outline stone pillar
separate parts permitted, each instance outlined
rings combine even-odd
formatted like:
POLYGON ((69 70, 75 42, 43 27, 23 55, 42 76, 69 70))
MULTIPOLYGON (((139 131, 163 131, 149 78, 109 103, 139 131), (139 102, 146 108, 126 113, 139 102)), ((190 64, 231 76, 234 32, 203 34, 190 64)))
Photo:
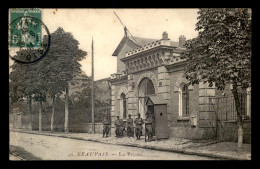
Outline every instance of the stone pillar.
MULTIPOLYGON (((209 106, 210 106, 209 97, 214 97, 215 95, 215 85, 214 83, 212 87, 209 87, 208 83, 203 84, 203 82, 200 82, 199 85, 199 115, 198 120, 199 118, 198 124, 200 128, 216 127, 215 126, 215 113, 213 108, 210 109, 209 106)), ((211 108, 215 102, 214 98, 213 100, 212 98, 211 108)))
POLYGON ((162 95, 166 101, 167 105, 168 124, 169 127, 170 125, 170 111, 168 111, 170 102, 170 81, 169 74, 165 66, 161 66, 159 67, 158 68, 158 84, 154 84, 157 85, 158 85, 158 93, 156 94, 161 95, 162 95))
POLYGON ((115 133, 114 122, 116 118, 115 111, 115 104, 117 97, 116 99, 115 90, 115 86, 113 85, 111 85, 111 109, 110 113, 111 121, 111 135, 114 135, 115 133))
POLYGON ((135 119, 137 117, 138 109, 137 104, 138 106, 138 101, 137 94, 134 89, 138 87, 136 83, 135 84, 133 76, 134 75, 130 74, 128 76, 128 87, 127 85, 128 93, 128 98, 127 105, 128 103, 127 108, 128 110, 127 111, 128 113, 126 114, 131 114, 133 119, 135 119))

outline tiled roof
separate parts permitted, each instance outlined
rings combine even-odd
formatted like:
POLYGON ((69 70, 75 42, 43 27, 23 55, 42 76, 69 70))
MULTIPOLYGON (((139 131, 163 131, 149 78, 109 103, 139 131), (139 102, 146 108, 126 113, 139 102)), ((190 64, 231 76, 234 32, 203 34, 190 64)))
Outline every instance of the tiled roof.
POLYGON ((150 99, 154 105, 163 104, 167 104, 166 101, 163 96, 159 95, 151 95, 147 97, 149 97, 149 99, 147 101, 150 99))
MULTIPOLYGON (((133 46, 133 50, 139 47, 141 47, 149 43, 154 42, 160 39, 152 39, 148 38, 134 37, 134 38, 129 36, 129 37, 125 37, 125 35, 121 41, 112 55, 113 56, 117 56, 120 52, 124 45, 127 41, 127 38, 128 38, 132 41, 128 41, 128 42, 132 42, 134 43, 130 45, 133 46), (135 41, 137 41, 138 45, 137 45, 135 41), (135 46, 137 47, 134 47, 135 46)), ((175 47, 179 47, 179 42, 170 41, 170 45, 175 47)))
MULTIPOLYGON (((140 46, 143 46, 149 43, 154 42, 160 39, 151 39, 138 37, 134 37, 134 38, 140 46)), ((179 42, 170 41, 170 45, 175 47, 179 47, 179 42)), ((131 38, 133 37, 129 38, 134 42, 136 42, 131 38)))

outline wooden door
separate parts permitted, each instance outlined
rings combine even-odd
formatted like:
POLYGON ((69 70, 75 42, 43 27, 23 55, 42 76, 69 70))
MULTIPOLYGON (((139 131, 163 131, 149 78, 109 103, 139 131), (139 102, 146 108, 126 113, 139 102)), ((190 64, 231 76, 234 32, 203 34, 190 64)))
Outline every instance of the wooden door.
POLYGON ((152 130, 152 133, 154 137, 156 135, 155 130, 155 124, 156 126, 155 119, 154 106, 155 105, 148 105, 148 110, 151 114, 153 120, 152 125, 153 132, 152 130))
POLYGON ((165 104, 163 105, 154 105, 155 122, 156 123, 155 130, 155 134, 157 139, 168 138, 169 138, 168 127, 167 109, 167 105, 165 104))

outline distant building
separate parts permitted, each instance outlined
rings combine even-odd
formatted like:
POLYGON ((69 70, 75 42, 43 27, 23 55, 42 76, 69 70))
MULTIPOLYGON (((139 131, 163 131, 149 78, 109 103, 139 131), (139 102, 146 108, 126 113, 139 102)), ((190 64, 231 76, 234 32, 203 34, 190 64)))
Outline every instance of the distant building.
POLYGON ((100 106, 111 106, 111 87, 109 81, 112 78, 108 77, 110 78, 106 78, 94 81, 94 84, 96 88, 95 93, 94 93, 96 101, 97 101, 100 106))
MULTIPOLYGON (((111 89, 109 81, 111 79, 110 77, 108 78, 101 79, 94 81, 94 84, 95 88, 94 93, 95 99, 97 106, 110 106, 111 104, 111 89)), ((85 74, 81 74, 74 78, 74 80, 70 83, 69 88, 69 97, 77 92, 80 92, 89 85, 91 85, 91 77, 85 75, 85 74)), ((63 92, 62 97, 64 97, 64 93, 63 92)))

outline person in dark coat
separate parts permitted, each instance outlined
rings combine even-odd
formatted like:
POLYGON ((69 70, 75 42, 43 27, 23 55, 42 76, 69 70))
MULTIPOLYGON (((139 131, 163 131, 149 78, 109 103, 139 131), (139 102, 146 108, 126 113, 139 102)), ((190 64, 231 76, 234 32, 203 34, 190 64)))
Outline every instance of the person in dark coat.
POLYGON ((124 127, 124 122, 121 118, 120 120, 120 124, 119 131, 119 136, 122 137, 124 136, 125 126, 124 127))
POLYGON ((153 126, 152 128, 153 119, 150 113, 148 111, 146 114, 146 118, 144 122, 145 122, 145 127, 146 133, 148 137, 148 142, 150 142, 152 138, 153 126))
POLYGON ((135 124, 135 131, 136 137, 137 139, 135 140, 140 140, 140 138, 142 134, 142 126, 144 122, 142 118, 140 117, 140 113, 138 113, 138 117, 136 118, 134 122, 135 124))
POLYGON ((116 133, 116 137, 119 138, 120 136, 120 131, 121 123, 118 115, 117 118, 114 123, 114 124, 116 128, 115 133, 116 133))
POLYGON ((128 137, 134 137, 133 126, 133 119, 131 118, 131 114, 127 115, 129 116, 129 119, 127 119, 127 133, 128 137))
POLYGON ((108 137, 109 130, 110 122, 107 116, 106 115, 102 123, 103 125, 103 137, 108 137))

